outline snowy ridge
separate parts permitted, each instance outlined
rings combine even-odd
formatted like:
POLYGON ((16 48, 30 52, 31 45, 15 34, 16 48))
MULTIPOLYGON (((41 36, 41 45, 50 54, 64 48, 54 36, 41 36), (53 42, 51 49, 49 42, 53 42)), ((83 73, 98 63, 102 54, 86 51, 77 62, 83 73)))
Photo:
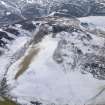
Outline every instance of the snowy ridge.
POLYGON ((1 0, 0 3, 0 25, 8 24, 16 22, 20 20, 32 18, 39 17, 43 16, 48 15, 55 12, 55 13, 57 12, 58 13, 54 15, 62 15, 66 17, 76 17, 91 16, 95 15, 104 16, 105 14, 105 3, 104 1, 94 0, 65 0, 67 1, 61 0, 20 0, 16 1, 12 0, 8 1, 9 0, 1 0))

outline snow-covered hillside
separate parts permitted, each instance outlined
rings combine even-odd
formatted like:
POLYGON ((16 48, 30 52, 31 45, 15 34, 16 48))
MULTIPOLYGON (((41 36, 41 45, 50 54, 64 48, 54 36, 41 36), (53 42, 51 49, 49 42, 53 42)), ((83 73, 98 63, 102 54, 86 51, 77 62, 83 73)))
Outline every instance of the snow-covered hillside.
POLYGON ((104 0, 64 0, 27 0, 1 0, 0 3, 0 62, 0 105, 105 105, 105 50, 105 13, 105 4, 104 0), (12 104, 8 103, 12 102, 12 104))
MULTIPOLYGON (((8 41, 4 48, 1 45, 1 51, 3 51, 0 57, 1 64, 0 65, 0 74, 1 80, 5 77, 7 81, 6 83, 9 90, 4 95, 2 92, 1 97, 7 97, 12 100, 23 105, 64 105, 98 105, 104 105, 105 101, 104 102, 105 90, 105 51, 104 24, 102 21, 104 21, 104 17, 85 17, 76 19, 77 18, 71 18, 59 17, 50 16, 46 17, 43 17, 36 20, 30 21, 25 21, 22 23, 13 24, 13 26, 5 27, 1 28, 1 32, 5 32, 14 40, 8 41), (12 33, 17 31, 18 31, 18 36, 12 37, 15 35, 12 33), (33 30, 30 30, 30 25, 33 26, 33 30), (12 28, 17 30, 11 31, 12 28), (101 18, 101 22, 100 19, 101 18)), ((7 39, 3 35, 2 38, 7 39)))

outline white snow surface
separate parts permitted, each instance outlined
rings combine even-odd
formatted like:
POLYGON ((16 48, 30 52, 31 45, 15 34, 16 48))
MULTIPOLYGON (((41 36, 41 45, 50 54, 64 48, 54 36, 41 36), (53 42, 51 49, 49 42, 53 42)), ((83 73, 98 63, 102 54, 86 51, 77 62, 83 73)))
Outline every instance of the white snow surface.
POLYGON ((78 19, 82 22, 85 22, 90 23, 99 27, 105 27, 105 16, 90 16, 86 17, 83 17, 78 19))
POLYGON ((6 50, 4 55, 0 57, 0 61, 3 63, 0 63, 0 77, 2 77, 2 76, 5 72, 8 67, 8 66, 10 63, 12 59, 11 59, 13 55, 21 49, 29 39, 30 38, 24 37, 18 37, 15 41, 10 44, 12 45, 8 45, 9 48, 7 52, 6 50), (21 44, 20 42, 21 40, 21 44), (12 47, 9 47, 10 46, 12 47))
MULTIPOLYGON (((98 80, 92 77, 92 75, 83 75, 79 72, 78 71, 72 72, 67 73, 63 71, 62 67, 55 62, 52 58, 54 52, 57 46, 58 42, 58 40, 57 39, 53 39, 49 36, 46 36, 43 40, 42 42, 41 42, 37 45, 40 50, 37 56, 34 57, 27 70, 16 80, 13 79, 19 67, 19 63, 21 62, 22 58, 17 61, 17 62, 13 64, 11 68, 9 69, 8 76, 9 83, 16 87, 11 91, 11 93, 12 95, 17 97, 18 101, 24 103, 28 103, 28 100, 33 100, 31 99, 37 100, 41 100, 43 103, 43 105, 47 105, 45 104, 51 105, 51 103, 55 103, 57 105, 67 105, 65 104, 72 105, 84 105, 84 103, 91 102, 91 99, 96 95, 99 93, 101 88, 104 88, 105 84, 105 81, 98 80)), ((99 101, 103 102, 103 98, 101 97, 99 101)), ((96 99, 92 100, 93 101, 96 99)))
MULTIPOLYGON (((10 92, 10 93, 13 97, 17 97, 17 101, 21 103, 30 105, 28 101, 34 100, 38 100, 44 103, 42 104, 44 105, 51 105, 51 103, 55 103, 55 105, 85 105, 83 104, 90 105, 98 105, 98 103, 104 105, 105 101, 104 99, 105 93, 104 91, 105 87, 105 82, 104 80, 100 80, 93 78, 93 76, 89 74, 84 75, 79 72, 79 70, 75 71, 68 72, 64 72, 62 66, 58 64, 54 61, 52 55, 53 57, 54 52, 57 47, 59 40, 57 39, 51 38, 51 35, 48 35, 39 43, 32 48, 38 48, 40 49, 37 55, 33 57, 32 61, 29 65, 27 70, 16 80, 14 78, 20 67, 19 68, 21 62, 31 48, 30 46, 26 53, 26 54, 14 63, 12 65, 9 69, 8 72, 7 76, 8 82, 10 85, 14 87, 10 92), (101 89, 103 91, 100 96, 96 97, 93 97, 98 95, 101 89)), ((19 51, 26 44, 29 39, 27 37, 23 36, 16 39, 11 45, 10 49, 6 52, 4 56, 0 57, 0 61, 3 63, 0 63, 0 79, 4 73, 6 69, 6 68, 11 60, 12 55, 19 51)), ((96 17, 90 16, 92 17, 88 17, 80 18, 81 23, 82 22, 86 22, 91 23, 99 27, 105 27, 105 17, 96 17)), ((97 38, 94 34, 93 36, 94 40, 93 43, 98 43, 95 45, 102 45, 104 41, 104 38, 97 38)), ((81 43, 77 45, 81 47, 82 47, 81 43)), ((86 51, 83 47, 84 52, 86 51)), ((70 39, 74 41, 76 40, 72 39, 70 39)))
POLYGON ((99 29, 100 30, 105 31, 105 16, 90 16, 86 17, 78 18, 80 21, 81 22, 88 23, 89 24, 89 28, 93 30, 95 29, 99 29))

